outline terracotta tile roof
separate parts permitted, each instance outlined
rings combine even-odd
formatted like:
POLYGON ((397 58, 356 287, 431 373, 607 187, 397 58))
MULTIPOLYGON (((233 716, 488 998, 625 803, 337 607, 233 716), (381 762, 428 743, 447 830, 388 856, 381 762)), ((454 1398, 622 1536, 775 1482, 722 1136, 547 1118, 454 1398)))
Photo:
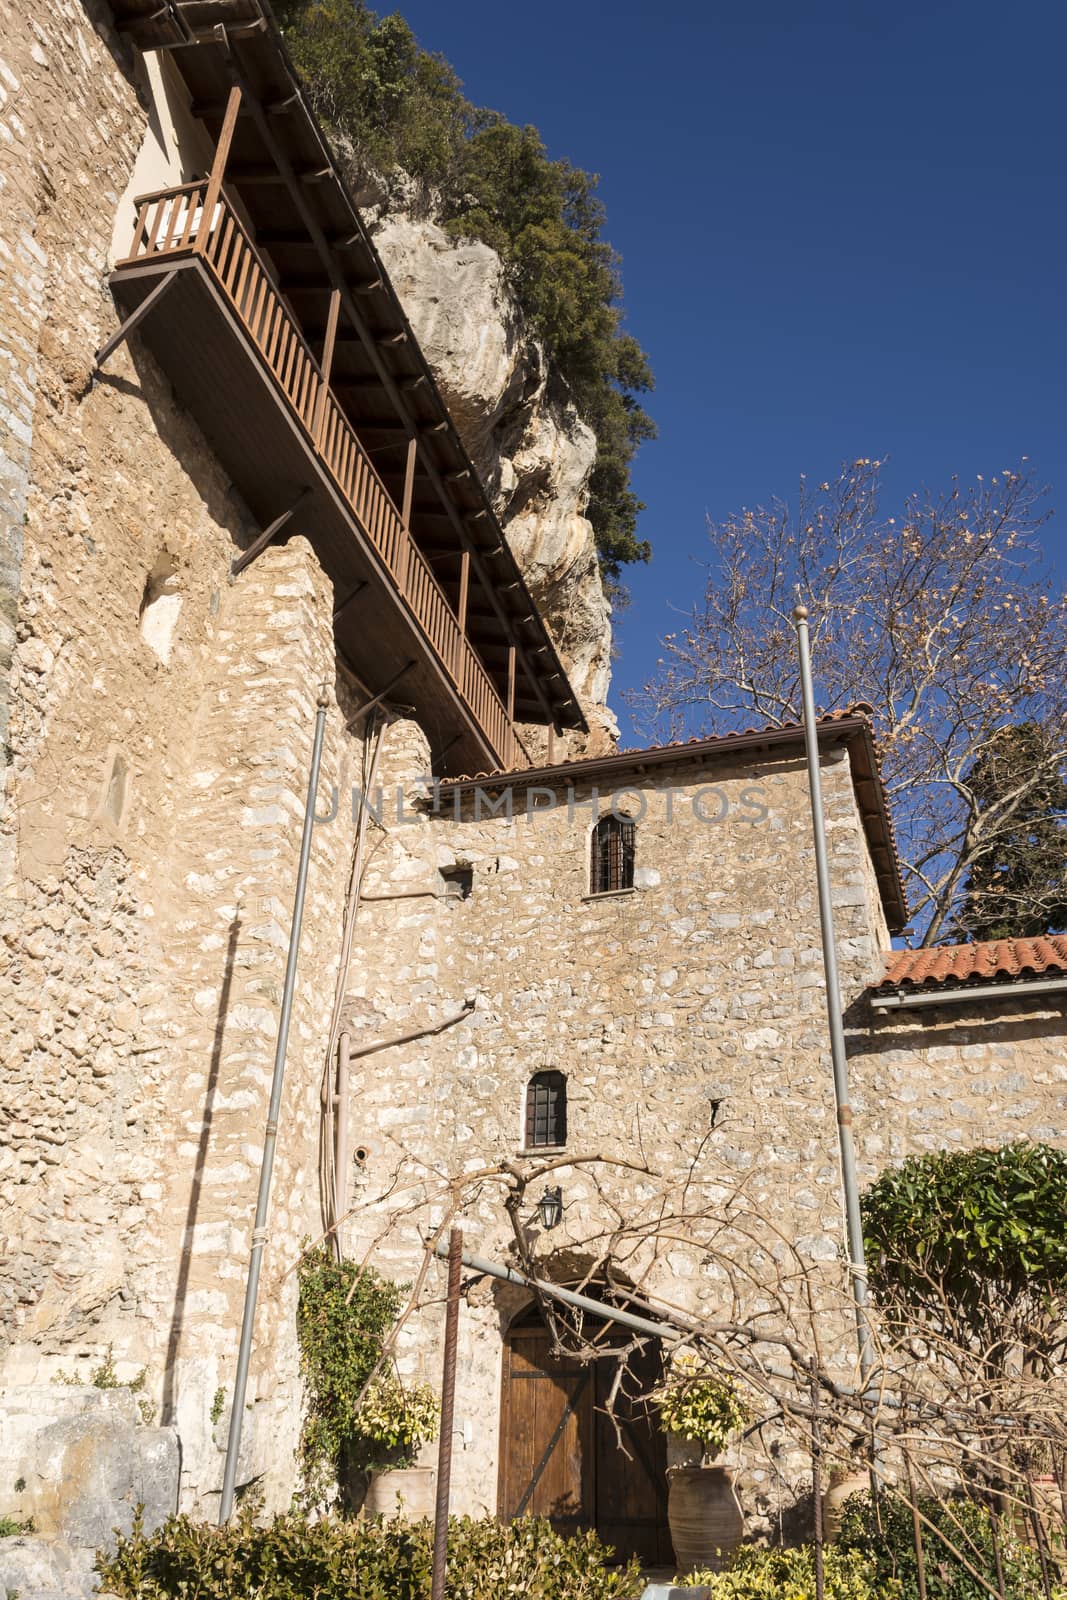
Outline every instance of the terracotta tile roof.
MULTIPOLYGON (((739 743, 794 741, 803 736, 803 723, 785 722, 672 741, 661 745, 629 747, 596 757, 581 757, 540 767, 499 769, 442 778, 442 788, 462 788, 477 784, 498 783, 506 779, 516 783, 539 783, 544 773, 591 774, 607 769, 630 769, 647 761, 673 757, 681 758, 719 752, 720 748, 739 743)), ((820 727, 862 720, 869 725, 875 709, 866 702, 858 702, 853 707, 825 713, 817 719, 820 727)))
MULTIPOLYGON (((804 747, 803 723, 788 722, 694 738, 525 769, 505 770, 441 779, 441 789, 447 791, 483 785, 499 787, 507 783, 519 787, 547 786, 561 777, 568 783, 636 772, 673 762, 728 757, 741 750, 773 750, 777 747, 804 747)), ((850 708, 828 712, 818 718, 820 736, 838 734, 848 747, 854 790, 875 868, 890 932, 897 932, 907 924, 908 913, 893 825, 885 800, 880 756, 873 734, 873 706, 860 701, 850 708)))
POLYGON ((890 952, 887 957, 887 971, 880 983, 874 986, 875 992, 907 988, 934 988, 995 982, 1002 983, 1044 976, 1067 976, 1067 936, 1054 935, 1030 939, 1011 939, 890 952))

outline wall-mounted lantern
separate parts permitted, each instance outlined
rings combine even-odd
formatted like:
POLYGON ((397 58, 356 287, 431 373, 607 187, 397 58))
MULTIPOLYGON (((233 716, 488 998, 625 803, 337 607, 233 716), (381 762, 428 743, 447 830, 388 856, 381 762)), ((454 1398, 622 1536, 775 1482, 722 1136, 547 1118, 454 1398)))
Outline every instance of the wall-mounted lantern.
POLYGON ((558 1226, 562 1219, 563 1210, 562 1191, 560 1187, 546 1189, 537 1203, 536 1207, 541 1224, 546 1231, 551 1230, 558 1226))

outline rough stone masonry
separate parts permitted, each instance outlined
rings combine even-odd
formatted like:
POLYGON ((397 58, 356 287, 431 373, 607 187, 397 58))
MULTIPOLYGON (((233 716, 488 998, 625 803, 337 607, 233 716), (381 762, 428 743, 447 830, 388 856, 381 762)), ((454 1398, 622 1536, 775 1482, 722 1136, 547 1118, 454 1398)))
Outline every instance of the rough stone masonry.
MULTIPOLYGON (((331 587, 305 539, 271 547, 234 582, 229 562, 257 530, 196 427, 136 334, 94 380, 93 355, 117 324, 106 282, 114 221, 151 123, 145 75, 102 3, 0 3, 0 714, 7 718, 0 865, 0 1315, 0 1514, 33 1515, 68 1542, 56 1588, 77 1592, 87 1549, 132 1512, 123 1483, 141 1486, 156 1518, 178 1505, 208 1515, 216 1507, 317 694, 324 681, 331 698, 323 776, 340 803, 315 840, 240 1482, 282 1507, 293 1490, 301 1405, 293 1271, 304 1240, 320 1236, 321 1087, 343 942, 356 823, 351 791, 365 784, 370 733, 358 690, 334 651, 331 587), (92 1380, 109 1360, 141 1399, 108 1399, 92 1380)), ((796 743, 750 756, 682 747, 654 771, 635 753, 622 806, 637 822, 633 889, 592 897, 589 876, 593 781, 580 762, 560 770, 558 803, 528 812, 521 779, 434 791, 425 730, 397 716, 385 730, 379 780, 387 798, 372 823, 343 1001, 353 1043, 385 1043, 352 1071, 348 1250, 407 1280, 457 1192, 467 1237, 483 1254, 508 1259, 515 1243, 491 1169, 526 1161, 522 1116, 530 1076, 558 1069, 569 1087, 563 1225, 555 1236, 530 1235, 545 1272, 572 1275, 677 1173, 715 1204, 738 1183, 804 1259, 834 1268, 842 1231, 806 782, 796 743), (387 1042, 467 1012, 440 1033, 390 1048, 387 1042), (471 874, 466 899, 451 892, 453 868, 471 874)), ((876 1018, 865 1000, 890 943, 847 748, 828 741, 823 760, 862 1177, 913 1151, 1019 1137, 1063 1138, 1067 1067, 1062 994, 876 1018)), ((501 1349, 521 1296, 478 1289, 464 1314, 454 1505, 496 1510, 501 1349)), ((695 1250, 618 1241, 620 1270, 694 1312, 727 1293, 695 1250)), ((542 527, 523 522, 520 543, 558 598, 570 593, 549 502, 542 527)), ((440 1307, 431 1301, 403 1335, 401 1370, 435 1381, 440 1307)), ((590 621, 573 652, 593 709, 604 691, 603 622, 584 575, 590 621)), ((753 1477, 751 1508, 769 1516, 802 1467, 785 1461, 779 1483, 753 1477)), ((585 573, 579 494, 570 482, 566 534, 585 573)), ((410 231, 392 244, 397 262, 425 247, 410 231)))

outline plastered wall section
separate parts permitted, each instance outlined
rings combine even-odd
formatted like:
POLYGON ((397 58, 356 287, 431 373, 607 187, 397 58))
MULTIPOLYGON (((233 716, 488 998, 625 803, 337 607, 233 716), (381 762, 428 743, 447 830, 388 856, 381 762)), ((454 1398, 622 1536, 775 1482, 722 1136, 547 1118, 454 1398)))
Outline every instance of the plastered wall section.
MULTIPOLYGON (((412 1279, 421 1243, 446 1216, 453 1189, 469 1248, 494 1259, 515 1261, 497 1165, 524 1162, 522 1120, 525 1086, 532 1073, 552 1067, 568 1076, 568 1168, 559 1171, 565 1206, 563 1226, 545 1235, 532 1214, 540 1189, 531 1190, 523 1217, 531 1247, 548 1277, 574 1278, 608 1249, 622 1272, 691 1311, 733 1304, 735 1290, 685 1238, 649 1246, 650 1216, 662 1197, 711 1219, 741 1185, 747 1210, 788 1235, 813 1271, 834 1271, 843 1230, 806 773, 801 759, 682 766, 654 782, 635 773, 620 805, 638 818, 635 890, 597 898, 589 896, 590 791, 579 786, 569 811, 562 774, 555 807, 526 816, 524 792, 516 791, 512 821, 464 800, 460 819, 418 813, 418 742, 394 729, 382 803, 388 832, 376 834, 347 995, 354 1047, 442 1023, 473 1001, 471 1017, 429 1038, 371 1055, 353 1077, 350 1149, 368 1152, 352 1174, 352 1247, 394 1278, 412 1279), (438 872, 460 862, 474 870, 469 900, 440 900, 438 872), (636 1224, 631 1237, 616 1236, 620 1217, 636 1224)), ((461 1508, 495 1510, 501 1338, 522 1296, 482 1285, 463 1314, 455 1482, 461 1508)), ((845 754, 836 750, 823 762, 829 841, 845 990, 854 999, 880 970, 883 929, 845 754)), ((405 1334, 402 1369, 438 1381, 437 1317, 429 1310, 405 1334)), ((770 1515, 782 1489, 761 1466, 752 1505, 770 1515)), ((846 1322, 841 1325, 840 1364, 854 1360, 846 1322)), ((783 1458, 782 1480, 805 1469, 783 1458)))
MULTIPOLYGON (((118 322, 105 277, 113 218, 148 125, 129 59, 109 30, 105 8, 61 2, 2 10, 4 297, 0 328, 0 377, 12 402, 5 471, 22 548, 18 607, 6 578, 15 642, 10 676, 10 755, 0 908, 0 1388, 49 1381, 59 1370, 84 1380, 112 1348, 121 1378, 143 1372, 154 1420, 181 1428, 184 1503, 208 1508, 221 1476, 220 1432, 226 1425, 319 682, 330 699, 325 761, 335 778, 359 744, 344 729, 353 707, 334 667, 330 590, 304 541, 268 551, 233 583, 229 562, 257 530, 136 335, 92 384, 93 355, 118 322)), ((292 1266, 302 1238, 318 1230, 317 1157, 324 1021, 331 1007, 352 824, 348 811, 317 839, 283 1110, 288 1132, 279 1155, 241 1479, 259 1476, 273 1504, 288 1500, 299 1415, 292 1266)))

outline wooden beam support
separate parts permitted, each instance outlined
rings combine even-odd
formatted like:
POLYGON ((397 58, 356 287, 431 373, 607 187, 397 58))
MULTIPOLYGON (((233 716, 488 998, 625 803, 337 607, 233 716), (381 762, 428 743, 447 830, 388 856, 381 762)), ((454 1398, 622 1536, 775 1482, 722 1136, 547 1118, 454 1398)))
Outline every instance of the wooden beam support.
POLYGON ((96 354, 94 361, 94 377, 117 347, 128 337, 156 306, 177 276, 177 270, 172 270, 156 284, 137 308, 122 322, 117 330, 105 343, 96 354))
POLYGON ((410 531, 410 520, 417 455, 417 439, 413 436, 408 441, 401 513, 401 520, 406 531, 410 531))
MULTIPOLYGON (((255 241, 262 246, 281 245, 297 248, 315 249, 314 243, 304 231, 297 232, 280 228, 266 228, 258 230, 255 241)), ((333 249, 347 249, 360 240, 360 234, 350 232, 331 236, 329 241, 333 249)))
POLYGON ((360 581, 341 603, 333 610, 333 621, 336 622, 350 607, 358 597, 366 591, 369 586, 369 581, 360 581))
POLYGON ((263 530, 246 550, 231 561, 230 576, 234 579, 259 556, 288 522, 310 494, 310 488, 305 487, 292 505, 277 517, 267 528, 263 530))
POLYGON ((461 558, 460 581, 457 615, 461 635, 466 636, 469 594, 470 556, 468 551, 464 550, 461 558))
MULTIPOLYGON (((416 422, 381 353, 381 349, 344 277, 321 226, 304 195, 300 176, 277 137, 269 117, 251 92, 232 42, 228 48, 228 69, 237 85, 244 91, 265 147, 286 181, 296 209, 315 242, 333 285, 341 291, 343 306, 396 409, 410 432, 419 438, 419 452, 423 466, 453 521, 465 549, 469 551, 474 568, 505 630, 511 635, 512 624, 496 596, 495 586, 483 564, 458 509, 454 505, 428 446, 418 432, 416 422)), ((520 646, 517 657, 535 692, 547 721, 554 721, 558 715, 551 705, 540 681, 520 646)), ((447 420, 437 425, 447 429, 447 420)))
MULTIPOLYGON (((224 116, 227 109, 227 101, 199 101, 193 100, 189 106, 189 112, 197 120, 214 120, 224 116)), ((295 91, 287 96, 273 101, 264 102, 265 109, 270 115, 275 116, 283 114, 299 101, 299 94, 295 91)), ((249 115, 248 109, 244 108, 238 113, 242 116, 249 115)))
MULTIPOLYGON (((332 286, 331 280, 323 274, 291 274, 284 276, 280 281, 279 286, 283 293, 317 293, 330 290, 332 286)), ((364 296, 372 293, 382 284, 380 279, 355 282, 349 285, 356 293, 364 296)))
MULTIPOLYGON (((251 164, 232 168, 230 178, 235 184, 258 185, 289 184, 289 178, 271 166, 256 164, 251 164)), ((332 168, 328 166, 315 167, 311 166, 298 170, 291 168, 295 183, 312 183, 322 181, 332 175, 332 168)))
POLYGON ((335 343, 340 305, 340 294, 335 288, 331 294, 326 333, 320 365, 322 377, 316 407, 316 413, 313 425, 313 436, 315 440, 316 449, 321 449, 321 434, 326 408, 335 343))
POLYGON ((516 666, 516 648, 513 644, 508 646, 507 671, 507 691, 506 708, 509 723, 514 722, 516 666))
POLYGON ((372 698, 361 705, 353 717, 346 723, 346 731, 350 730, 360 718, 386 698, 395 686, 417 663, 413 658, 407 662, 388 682, 382 690, 372 698))
POLYGON ((242 89, 235 84, 230 91, 218 140, 212 162, 204 203, 203 216, 204 224, 198 231, 198 238, 203 237, 201 251, 206 248, 215 211, 219 198, 242 100, 242 89))

